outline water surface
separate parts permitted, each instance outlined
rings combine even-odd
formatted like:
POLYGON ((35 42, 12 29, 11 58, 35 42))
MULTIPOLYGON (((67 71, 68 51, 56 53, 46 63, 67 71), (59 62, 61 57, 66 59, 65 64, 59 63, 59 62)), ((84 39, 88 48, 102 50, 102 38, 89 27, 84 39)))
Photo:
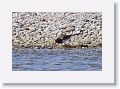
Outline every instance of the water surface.
POLYGON ((102 69, 102 52, 101 48, 97 48, 99 49, 69 49, 71 50, 65 49, 28 49, 12 50, 12 70, 15 71, 101 71, 102 69))

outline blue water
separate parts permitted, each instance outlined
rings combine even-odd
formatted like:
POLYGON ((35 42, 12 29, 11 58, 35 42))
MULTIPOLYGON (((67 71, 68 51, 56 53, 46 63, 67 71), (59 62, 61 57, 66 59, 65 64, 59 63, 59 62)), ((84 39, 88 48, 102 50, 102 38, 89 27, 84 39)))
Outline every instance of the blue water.
POLYGON ((102 52, 101 48, 97 48, 99 49, 72 49, 68 50, 62 49, 28 49, 12 50, 12 70, 15 71, 101 71, 102 69, 102 52))

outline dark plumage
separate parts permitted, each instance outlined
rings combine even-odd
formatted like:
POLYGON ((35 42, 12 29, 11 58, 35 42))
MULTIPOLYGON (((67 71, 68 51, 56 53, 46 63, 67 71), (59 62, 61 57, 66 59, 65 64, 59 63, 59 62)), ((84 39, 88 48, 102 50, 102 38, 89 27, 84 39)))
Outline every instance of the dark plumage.
POLYGON ((64 40, 68 40, 71 36, 78 35, 81 33, 76 33, 78 34, 66 35, 66 34, 61 37, 59 37, 54 41, 57 43, 63 43, 64 40))
POLYGON ((63 39, 59 38, 58 38, 54 41, 57 43, 63 43, 63 39))
POLYGON ((65 40, 69 39, 72 35, 64 35, 63 38, 63 40, 65 40))

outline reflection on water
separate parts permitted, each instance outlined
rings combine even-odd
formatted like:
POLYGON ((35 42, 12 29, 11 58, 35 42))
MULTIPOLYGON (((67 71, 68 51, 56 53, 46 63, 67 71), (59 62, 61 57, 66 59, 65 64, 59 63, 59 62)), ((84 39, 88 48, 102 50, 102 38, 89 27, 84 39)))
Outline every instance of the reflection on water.
POLYGON ((13 71, 101 71, 102 69, 102 52, 101 48, 97 48, 99 49, 73 49, 69 50, 61 49, 27 49, 15 50, 11 50, 13 51, 12 56, 12 67, 13 71))

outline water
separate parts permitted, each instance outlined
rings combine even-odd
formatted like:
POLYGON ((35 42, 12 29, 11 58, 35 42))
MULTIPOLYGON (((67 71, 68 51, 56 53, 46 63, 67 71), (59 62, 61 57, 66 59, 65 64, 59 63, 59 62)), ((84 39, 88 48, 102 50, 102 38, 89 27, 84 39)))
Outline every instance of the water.
POLYGON ((15 71, 101 71, 102 69, 102 52, 101 48, 97 48, 99 49, 73 49, 69 50, 61 49, 29 49, 13 50, 12 59, 12 70, 15 71))

